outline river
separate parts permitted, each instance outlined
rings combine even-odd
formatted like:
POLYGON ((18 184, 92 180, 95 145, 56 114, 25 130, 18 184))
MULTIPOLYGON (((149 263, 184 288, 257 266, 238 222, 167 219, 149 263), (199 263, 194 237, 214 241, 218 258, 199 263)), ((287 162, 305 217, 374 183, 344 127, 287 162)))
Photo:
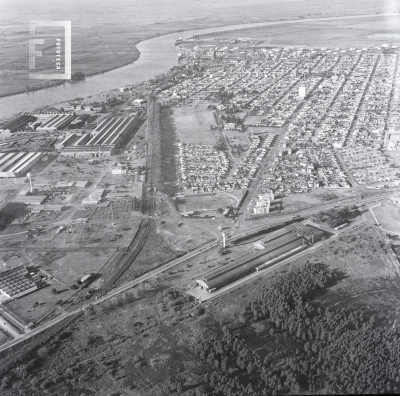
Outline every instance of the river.
POLYGON ((320 18, 314 18, 299 20, 273 21, 256 23, 242 24, 200 29, 164 35, 145 40, 136 45, 141 54, 138 60, 126 66, 93 76, 88 77, 84 80, 78 81, 36 91, 0 98, 0 119, 8 117, 20 111, 31 111, 36 108, 63 102, 79 97, 83 98, 113 89, 122 87, 128 84, 142 82, 150 79, 157 75, 168 72, 171 67, 177 64, 177 56, 179 48, 175 47, 175 42, 179 37, 186 38, 196 35, 233 30, 282 24, 291 24, 329 20, 391 16, 399 14, 387 13, 389 14, 381 14, 320 18))

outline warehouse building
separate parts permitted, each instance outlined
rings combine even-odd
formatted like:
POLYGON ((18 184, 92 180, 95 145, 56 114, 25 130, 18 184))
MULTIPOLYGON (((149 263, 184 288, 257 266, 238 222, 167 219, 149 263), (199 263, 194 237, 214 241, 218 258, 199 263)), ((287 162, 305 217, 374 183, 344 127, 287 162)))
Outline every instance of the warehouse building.
POLYGON ((96 205, 101 202, 104 196, 105 190, 101 188, 97 188, 92 192, 90 193, 88 197, 84 198, 82 201, 82 205, 96 205))
POLYGON ((317 228, 310 225, 306 225, 301 223, 294 223, 285 227, 286 229, 291 231, 302 237, 309 243, 313 244, 321 240, 324 234, 323 231, 317 228))
POLYGON ((107 117, 89 134, 85 134, 67 146, 66 142, 63 143, 62 155, 76 157, 89 157, 96 156, 101 157, 113 155, 116 147, 121 139, 127 136, 133 129, 137 122, 137 117, 128 116, 130 117, 107 117))
POLYGON ((300 237, 305 238, 306 242, 312 244, 317 242, 322 239, 323 235, 324 235, 323 231, 315 227, 308 225, 302 223, 296 222, 278 230, 270 233, 263 239, 253 243, 253 247, 257 250, 265 249, 265 245, 274 240, 285 236, 293 233, 300 237))
POLYGON ((30 277, 27 270, 24 266, 20 266, 0 273, 0 301, 6 301, 10 299, 14 299, 22 296, 36 290, 40 281, 40 277, 30 277))
POLYGON ((264 248, 240 259, 204 274, 202 278, 195 281, 200 288, 209 292, 213 291, 236 281, 248 275, 267 262, 278 258, 284 255, 287 257, 291 252, 295 252, 301 248, 305 248, 306 242, 304 238, 289 230, 284 230, 281 235, 274 235, 274 237, 264 243, 264 248))
POLYGON ((24 175, 35 163, 39 161, 42 156, 42 152, 34 152, 30 153, 22 152, 12 152, 10 153, 0 153, 0 178, 16 177, 20 177, 24 175))
POLYGON ((76 115, 62 114, 57 114, 51 117, 40 125, 36 130, 40 132, 50 132, 59 130, 64 129, 75 119, 78 117, 76 115))
POLYGON ((37 118, 35 116, 28 114, 23 114, 1 125, 0 126, 0 131, 8 131, 12 133, 17 131, 22 130, 26 127, 26 125, 34 121, 36 121, 37 118))
POLYGON ((45 202, 48 197, 47 195, 18 195, 14 198, 14 202, 24 203, 28 205, 34 205, 36 206, 41 205, 45 202))

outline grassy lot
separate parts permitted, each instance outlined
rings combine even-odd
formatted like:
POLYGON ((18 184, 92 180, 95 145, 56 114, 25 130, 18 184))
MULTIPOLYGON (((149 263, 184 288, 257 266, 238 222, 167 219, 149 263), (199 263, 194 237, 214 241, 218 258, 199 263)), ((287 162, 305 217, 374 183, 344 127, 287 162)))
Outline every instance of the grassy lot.
MULTIPOLYGON (((205 196, 195 195, 186 196, 180 199, 178 203, 178 207, 180 211, 191 211, 216 209, 220 208, 225 209, 229 205, 233 205, 237 202, 234 199, 226 194, 218 193, 219 194, 205 196)), ((211 214, 216 214, 215 212, 211 214)))
POLYGON ((176 131, 172 119, 172 114, 173 110, 169 107, 163 106, 161 107, 160 122, 161 131, 160 134, 160 149, 161 161, 160 178, 161 190, 170 196, 174 196, 177 189, 176 182, 177 178, 176 155, 176 131))
POLYGON ((217 131, 211 131, 210 125, 216 125, 212 110, 207 110, 207 102, 195 102, 194 104, 174 108, 173 118, 175 122, 177 135, 177 139, 182 143, 215 144, 218 140, 220 133, 217 131))
POLYGON ((66 285, 70 286, 75 280, 93 272, 97 272, 114 252, 114 250, 108 249, 101 249, 93 251, 82 251, 70 252, 65 256, 55 261, 47 270, 50 273, 56 278, 63 282, 66 285))
POLYGON ((257 125, 257 123, 265 116, 261 115, 258 115, 254 116, 247 116, 244 122, 244 125, 257 125))
POLYGON ((314 189, 313 192, 308 193, 294 194, 291 195, 282 199, 283 203, 283 211, 293 211, 305 209, 313 206, 333 200, 343 198, 341 199, 349 198, 354 196, 354 192, 349 189, 314 189))
POLYGON ((243 153, 247 150, 249 145, 249 141, 246 133, 239 132, 235 131, 225 131, 223 132, 224 134, 227 142, 230 147, 233 157, 240 159, 243 153))
POLYGON ((400 234, 400 217, 399 208, 392 203, 388 201, 384 201, 380 206, 373 207, 371 209, 377 218, 382 227, 386 230, 392 231, 392 232, 400 234))
POLYGON ((203 243, 215 238, 218 232, 218 228, 217 224, 211 223, 204 220, 199 220, 194 223, 194 221, 189 219, 180 219, 176 221, 167 221, 157 227, 157 233, 163 237, 168 244, 178 251, 186 250, 190 250, 203 243))
POLYGON ((56 161, 55 161, 34 178, 34 182, 38 183, 51 184, 63 181, 72 181, 77 180, 90 181, 94 182, 98 180, 102 173, 104 168, 109 164, 110 159, 102 160, 100 165, 91 165, 84 159, 76 159, 59 156, 56 161))

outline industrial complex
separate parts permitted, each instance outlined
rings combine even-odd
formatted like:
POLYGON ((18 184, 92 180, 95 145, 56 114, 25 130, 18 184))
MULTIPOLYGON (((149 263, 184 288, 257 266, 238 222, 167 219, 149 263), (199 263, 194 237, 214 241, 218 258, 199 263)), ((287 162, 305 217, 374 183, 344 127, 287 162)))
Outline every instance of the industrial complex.
POLYGON ((295 223, 268 234, 263 240, 254 243, 255 252, 250 254, 222 267, 215 269, 204 274, 201 279, 196 280, 198 287, 209 292, 219 289, 232 283, 248 275, 253 272, 261 270, 268 267, 289 256, 304 249, 309 245, 318 241, 323 237, 324 233, 315 227, 299 223, 295 223))
POLYGON ((76 157, 99 156, 99 157, 112 155, 120 139, 121 139, 131 132, 137 121, 137 116, 119 117, 111 117, 111 116, 104 119, 91 133, 80 136, 73 134, 66 137, 58 146, 62 151, 62 155, 76 157))

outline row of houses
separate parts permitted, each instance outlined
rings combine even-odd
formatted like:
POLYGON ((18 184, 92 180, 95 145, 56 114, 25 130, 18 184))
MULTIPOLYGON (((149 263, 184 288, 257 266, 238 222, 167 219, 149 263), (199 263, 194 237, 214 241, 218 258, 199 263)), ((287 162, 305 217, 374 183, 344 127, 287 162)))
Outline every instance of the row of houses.
POLYGON ((341 150, 341 154, 356 181, 360 185, 373 185, 377 183, 379 184, 396 185, 400 182, 397 169, 389 166, 389 160, 380 150, 367 149, 360 147, 349 147, 341 150))
POLYGON ((388 127, 388 134, 387 138, 386 145, 387 150, 395 151, 400 149, 400 68, 397 62, 396 72, 394 78, 395 83, 393 87, 393 96, 390 108, 390 112, 388 116, 387 129, 388 127))
POLYGON ((393 82, 395 75, 396 64, 398 61, 398 54, 386 54, 380 56, 375 70, 370 81, 359 110, 358 115, 352 128, 348 141, 348 145, 354 147, 374 147, 379 148, 383 146, 385 135, 385 129, 389 114, 389 106, 393 82))
POLYGON ((218 188, 220 182, 227 174, 229 167, 229 161, 224 151, 217 151, 213 145, 203 144, 192 144, 178 143, 179 152, 180 173, 183 189, 190 189, 195 193, 213 191, 218 188))

